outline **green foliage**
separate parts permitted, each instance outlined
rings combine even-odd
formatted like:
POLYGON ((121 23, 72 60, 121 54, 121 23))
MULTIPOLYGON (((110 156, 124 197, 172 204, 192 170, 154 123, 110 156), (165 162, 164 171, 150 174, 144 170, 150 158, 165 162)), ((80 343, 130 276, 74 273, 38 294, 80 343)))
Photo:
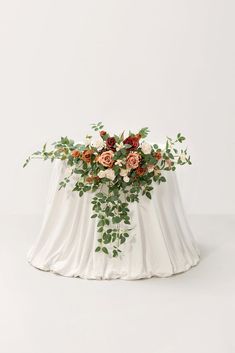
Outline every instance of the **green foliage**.
POLYGON ((150 131, 149 131, 148 127, 144 127, 146 128, 142 128, 139 132, 139 134, 140 134, 142 138, 146 138, 148 135, 150 131))
POLYGON ((96 131, 102 130, 104 126, 102 123, 103 122, 99 122, 96 124, 91 124, 92 129, 94 129, 96 131))
MULTIPOLYGON (((96 224, 98 236, 95 252, 102 253, 116 258, 120 255, 132 232, 129 205, 135 202, 139 202, 140 197, 146 197, 151 200, 154 188, 153 183, 161 184, 160 183, 166 182, 165 172, 170 171, 174 171, 178 165, 192 164, 190 157, 187 153, 187 149, 182 149, 178 150, 177 145, 182 143, 186 138, 179 132, 175 140, 168 137, 164 148, 160 148, 158 144, 151 145, 151 153, 144 154, 140 146, 133 149, 139 156, 140 163, 143 173, 139 173, 137 167, 128 171, 128 181, 121 175, 121 171, 126 168, 126 160, 130 152, 133 152, 132 146, 128 144, 124 145, 125 136, 124 132, 119 135, 113 135, 117 144, 122 144, 121 148, 114 146, 113 153, 113 163, 112 170, 114 174, 114 178, 108 180, 108 176, 99 177, 99 173, 107 172, 107 167, 98 162, 97 158, 102 153, 103 147, 106 152, 105 142, 110 135, 108 133, 102 134, 104 145, 101 150, 93 146, 88 146, 88 144, 77 143, 67 137, 61 137, 61 139, 53 144, 53 148, 48 151, 47 144, 44 144, 41 151, 37 151, 27 158, 23 166, 24 167, 33 159, 40 158, 44 160, 52 160, 59 159, 70 168, 70 172, 66 173, 64 179, 59 182, 59 189, 63 189, 70 183, 72 175, 77 176, 77 181, 74 186, 73 190, 81 197, 87 192, 93 192, 94 195, 91 202, 92 206, 92 213, 91 217, 96 224), (87 149, 91 151, 91 158, 90 162, 85 161, 81 156, 87 149), (73 155, 77 150, 77 156, 73 155)), ((104 128, 102 121, 92 125, 92 129, 98 131, 104 128)), ((142 128, 139 132, 142 138, 146 138, 149 132, 149 128, 142 128)), ((128 136, 136 136, 135 133, 130 132, 128 136)))

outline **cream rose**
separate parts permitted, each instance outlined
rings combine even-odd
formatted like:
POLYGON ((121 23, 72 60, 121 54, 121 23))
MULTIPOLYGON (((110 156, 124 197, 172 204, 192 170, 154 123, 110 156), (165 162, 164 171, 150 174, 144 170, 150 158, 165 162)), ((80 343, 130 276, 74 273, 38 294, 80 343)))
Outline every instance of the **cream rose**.
POLYGON ((129 182, 130 178, 128 176, 124 176, 123 178, 124 182, 129 182))
POLYGON ((104 149, 105 143, 102 139, 99 139, 95 141, 92 143, 92 147, 93 146, 98 150, 102 150, 103 147, 104 149))
POLYGON ((98 174, 99 179, 100 178, 104 178, 106 175, 105 171, 101 170, 98 174))
POLYGON ((108 177, 108 179, 113 181, 115 178, 115 174, 113 169, 108 169, 105 171, 106 177, 107 179, 108 177))
POLYGON ((125 169, 121 169, 120 172, 120 176, 124 177, 128 175, 129 171, 130 170, 125 169))
POLYGON ((144 154, 150 154, 152 149, 152 146, 146 142, 143 142, 141 145, 141 149, 144 154))

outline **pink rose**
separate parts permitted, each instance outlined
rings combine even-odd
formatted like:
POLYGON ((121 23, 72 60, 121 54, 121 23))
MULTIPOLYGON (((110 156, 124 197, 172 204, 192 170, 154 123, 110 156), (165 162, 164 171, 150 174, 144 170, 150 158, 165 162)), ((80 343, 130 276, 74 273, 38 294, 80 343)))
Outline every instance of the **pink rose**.
POLYGON ((113 158, 114 154, 113 151, 106 151, 102 153, 98 158, 98 162, 104 166, 110 168, 113 166, 114 162, 113 158))
POLYGON ((141 157, 140 156, 137 152, 130 152, 127 157, 126 164, 127 169, 136 169, 139 165, 141 157))

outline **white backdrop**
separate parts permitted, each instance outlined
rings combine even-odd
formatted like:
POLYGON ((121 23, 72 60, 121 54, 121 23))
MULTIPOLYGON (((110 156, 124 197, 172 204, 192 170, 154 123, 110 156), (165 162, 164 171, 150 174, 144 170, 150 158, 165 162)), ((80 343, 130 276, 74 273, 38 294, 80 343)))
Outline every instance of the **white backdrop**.
POLYGON ((73 0, 66 1, 56 0, 25 1, 9 0, 0 2, 0 75, 1 163, 1 194, 0 213, 42 213, 44 205, 51 165, 36 161, 23 171, 22 164, 26 156, 38 148, 46 141, 51 142, 64 134, 80 140, 87 131, 90 123, 102 120, 108 129, 116 132, 131 128, 136 129, 148 125, 151 130, 150 140, 161 141, 166 135, 174 136, 179 130, 188 137, 188 145, 192 156, 193 166, 182 168, 179 172, 179 180, 185 205, 188 213, 235 213, 235 193, 234 182, 235 176, 234 139, 235 117, 235 45, 234 40, 235 24, 234 20, 235 4, 233 0, 164 1, 156 0, 89 0, 85 1, 73 0))

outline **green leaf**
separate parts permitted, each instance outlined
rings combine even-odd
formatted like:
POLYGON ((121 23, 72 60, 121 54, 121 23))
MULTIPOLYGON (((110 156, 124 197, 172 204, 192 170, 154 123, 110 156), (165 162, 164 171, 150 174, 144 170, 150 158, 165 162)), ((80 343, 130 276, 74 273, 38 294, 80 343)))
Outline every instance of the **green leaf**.
POLYGON ((109 253, 107 248, 105 247, 103 247, 102 250, 105 254, 108 254, 109 253))
POLYGON ((101 247, 99 245, 95 250, 95 252, 99 252, 101 249, 101 247))
POLYGON ((116 216, 112 218, 112 222, 115 223, 120 223, 121 222, 121 218, 118 216, 116 216))
POLYGON ((123 236, 121 236, 120 239, 120 243, 123 244, 126 240, 127 239, 123 236))
POLYGON ((117 257, 118 255, 118 251, 117 250, 113 250, 113 257, 117 257))
POLYGON ((142 138, 146 138, 148 135, 149 131, 148 127, 144 127, 146 128, 142 128, 139 132, 139 134, 140 134, 142 138))
POLYGON ((103 236, 104 242, 105 244, 109 244, 111 241, 111 234, 110 233, 108 234, 104 234, 103 236))

